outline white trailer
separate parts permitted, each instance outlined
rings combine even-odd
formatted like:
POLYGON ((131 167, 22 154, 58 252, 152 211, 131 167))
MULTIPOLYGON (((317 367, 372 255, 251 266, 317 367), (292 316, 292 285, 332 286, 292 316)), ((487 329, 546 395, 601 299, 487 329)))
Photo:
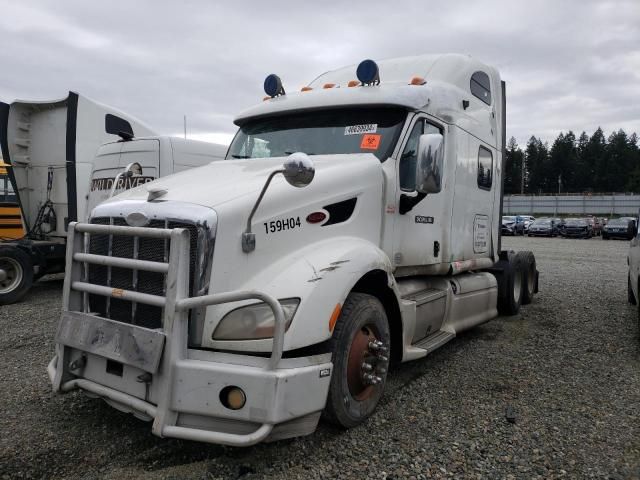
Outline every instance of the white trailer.
POLYGON ((320 416, 347 429, 369 418, 383 394, 389 364, 423 357, 467 329, 496 317, 498 313, 513 314, 537 292, 537 269, 531 252, 502 252, 500 242, 503 157, 505 146, 505 87, 496 69, 464 55, 429 55, 374 62, 370 60, 321 75, 299 93, 287 93, 277 75, 265 79, 266 100, 235 118, 239 129, 225 160, 136 187, 94 208, 90 222, 70 225, 62 318, 56 335, 57 351, 48 368, 54 391, 64 392, 79 388, 104 399, 112 406, 152 421, 155 435, 242 446, 314 432, 320 416))
POLYGON ((5 161, 11 166, 8 171, 21 211, 26 234, 23 238, 0 241, 0 304, 12 303, 21 299, 29 290, 33 281, 44 275, 63 272, 65 267, 66 236, 68 224, 77 220, 86 221, 89 210, 110 195, 128 187, 195 166, 200 166, 213 160, 224 158, 227 148, 219 145, 167 137, 151 137, 155 133, 140 121, 124 113, 70 91, 68 97, 53 101, 16 101, 11 104, 0 103, 0 144, 5 161), (123 172, 129 164, 141 169, 137 175, 132 171, 123 172), (115 178, 120 173, 118 184, 112 189, 115 178))

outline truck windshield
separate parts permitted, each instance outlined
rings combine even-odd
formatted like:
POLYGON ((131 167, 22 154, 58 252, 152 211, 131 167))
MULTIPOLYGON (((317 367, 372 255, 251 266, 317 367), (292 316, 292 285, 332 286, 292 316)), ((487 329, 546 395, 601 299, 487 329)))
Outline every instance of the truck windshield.
POLYGON ((345 109, 321 110, 252 120, 243 125, 235 136, 227 155, 228 159, 277 157, 290 155, 295 152, 303 152, 309 155, 319 155, 361 153, 374 153, 382 162, 391 155, 407 116, 407 110, 399 108, 351 108, 345 109))

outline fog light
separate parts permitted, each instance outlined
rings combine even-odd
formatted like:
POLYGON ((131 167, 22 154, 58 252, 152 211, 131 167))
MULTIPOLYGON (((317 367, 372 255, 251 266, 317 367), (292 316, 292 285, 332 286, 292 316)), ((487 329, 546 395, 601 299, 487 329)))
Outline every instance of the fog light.
POLYGON ((236 386, 227 386, 221 390, 220 395, 220 400, 223 405, 227 408, 234 410, 239 410, 245 405, 246 401, 246 396, 243 390, 236 386))

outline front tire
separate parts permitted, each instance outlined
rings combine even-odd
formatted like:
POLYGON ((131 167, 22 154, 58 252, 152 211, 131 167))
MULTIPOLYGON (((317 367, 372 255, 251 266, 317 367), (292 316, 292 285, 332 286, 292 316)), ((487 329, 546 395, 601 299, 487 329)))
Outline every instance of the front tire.
POLYGON ((0 305, 15 303, 24 297, 31 287, 33 282, 33 265, 30 256, 25 252, 18 248, 5 246, 7 247, 0 247, 0 305))
POLYGON ((373 414, 383 394, 389 361, 390 347, 390 333, 388 321, 384 307, 378 299, 370 295, 362 293, 350 293, 343 306, 330 341, 332 352, 333 371, 326 405, 322 415, 324 419, 343 428, 350 428, 360 424, 373 414))

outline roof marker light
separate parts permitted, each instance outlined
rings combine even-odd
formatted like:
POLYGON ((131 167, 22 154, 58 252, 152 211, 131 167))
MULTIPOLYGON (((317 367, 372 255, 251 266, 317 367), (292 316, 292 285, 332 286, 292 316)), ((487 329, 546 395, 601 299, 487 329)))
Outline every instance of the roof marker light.
POLYGON ((423 77, 415 76, 413 77, 412 77, 409 83, 409 85, 422 85, 426 84, 426 80, 423 77))
POLYGON ((312 91, 313 89, 312 87, 308 86, 304 86, 301 88, 301 92, 303 92, 312 91))
POLYGON ((281 79, 275 74, 271 74, 266 77, 264 84, 264 92, 272 98, 282 95, 285 95, 285 91, 283 87, 281 79))
POLYGON ((362 85, 379 85, 380 83, 379 68, 375 61, 370 59, 366 59, 358 65, 356 74, 362 85))
POLYGON ((323 85, 323 89, 328 89, 333 88, 337 85, 334 83, 327 83, 323 85))
POLYGON ((355 87, 360 85, 360 82, 356 80, 350 80, 347 86, 350 87, 355 87))

